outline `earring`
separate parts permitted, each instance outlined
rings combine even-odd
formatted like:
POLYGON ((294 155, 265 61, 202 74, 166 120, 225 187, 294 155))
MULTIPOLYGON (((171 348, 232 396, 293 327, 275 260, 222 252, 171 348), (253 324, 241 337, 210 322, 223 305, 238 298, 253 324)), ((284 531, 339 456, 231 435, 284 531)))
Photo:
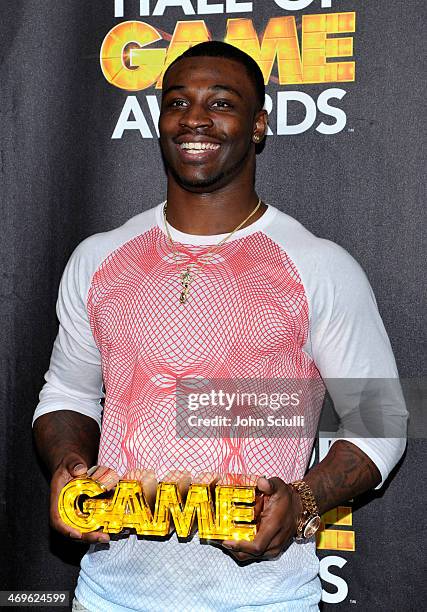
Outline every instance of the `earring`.
POLYGON ((254 134, 253 137, 253 142, 257 144, 258 143, 261 141, 261 136, 257 134, 254 134))

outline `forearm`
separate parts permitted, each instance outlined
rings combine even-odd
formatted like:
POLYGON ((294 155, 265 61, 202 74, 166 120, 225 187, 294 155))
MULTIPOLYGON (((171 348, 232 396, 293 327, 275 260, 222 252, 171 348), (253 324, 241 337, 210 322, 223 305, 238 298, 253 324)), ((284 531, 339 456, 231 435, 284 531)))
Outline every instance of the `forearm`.
POLYGON ((308 472, 304 479, 312 490, 321 514, 378 485, 381 481, 381 476, 379 470, 370 458, 360 449, 350 442, 340 440, 333 444, 325 458, 308 472))
POLYGON ((95 420, 77 412, 68 410, 49 412, 37 418, 34 424, 33 432, 38 452, 52 474, 64 458, 71 453, 75 453, 83 458, 88 466, 95 464, 98 451, 100 434, 99 427, 95 420))

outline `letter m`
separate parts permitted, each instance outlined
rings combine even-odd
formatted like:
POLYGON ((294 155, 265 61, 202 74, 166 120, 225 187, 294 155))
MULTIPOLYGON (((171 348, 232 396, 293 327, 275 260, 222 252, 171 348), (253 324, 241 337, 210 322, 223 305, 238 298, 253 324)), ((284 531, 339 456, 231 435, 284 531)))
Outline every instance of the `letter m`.
POLYGON ((296 25, 295 17, 291 16, 275 17, 270 19, 262 37, 261 44, 251 19, 229 19, 227 25, 227 31, 225 42, 234 45, 251 56, 259 65, 264 77, 265 85, 269 82, 274 64, 277 57, 279 84, 301 84, 303 81, 302 64, 296 25))
POLYGON ((159 486, 158 499, 157 497, 154 523, 161 523, 168 522, 168 517, 169 511, 175 526, 176 532, 179 537, 187 537, 191 532, 196 514, 198 519, 198 524, 199 536, 203 538, 206 530, 209 532, 213 529, 214 521, 208 484, 190 484, 184 507, 176 483, 170 483, 162 482, 159 486))

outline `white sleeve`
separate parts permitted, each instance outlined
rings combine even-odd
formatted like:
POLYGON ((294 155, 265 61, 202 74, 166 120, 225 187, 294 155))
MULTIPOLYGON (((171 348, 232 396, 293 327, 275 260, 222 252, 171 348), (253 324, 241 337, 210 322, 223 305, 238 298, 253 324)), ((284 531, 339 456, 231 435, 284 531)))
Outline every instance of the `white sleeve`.
POLYGON ((100 353, 95 343, 90 327, 86 306, 86 300, 91 274, 85 254, 87 250, 85 245, 89 241, 85 241, 76 248, 65 269, 60 285, 57 303, 57 314, 59 321, 59 330, 53 348, 49 369, 45 376, 46 381, 40 394, 40 400, 33 417, 33 423, 40 415, 59 410, 70 410, 79 412, 94 419, 101 425, 102 406, 101 401, 103 394, 100 353))
POLYGON ((311 313, 311 331, 308 347, 333 401, 341 422, 338 439, 346 439, 361 448, 372 460, 379 469, 382 479, 380 487, 405 450, 407 412, 390 343, 378 310, 374 295, 364 272, 354 259, 338 245, 329 242, 329 255, 323 278, 318 279, 316 301, 320 306, 311 313))

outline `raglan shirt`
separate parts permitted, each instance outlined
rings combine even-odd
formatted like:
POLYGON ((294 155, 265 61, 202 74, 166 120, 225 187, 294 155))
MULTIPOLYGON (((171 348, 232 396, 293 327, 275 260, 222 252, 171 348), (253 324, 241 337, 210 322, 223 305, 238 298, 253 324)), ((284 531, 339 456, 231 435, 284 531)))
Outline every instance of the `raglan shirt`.
MULTIPOLYGON (((176 387, 178 379, 237 380, 291 379, 316 381, 316 391, 304 407, 304 418, 316 429, 326 385, 341 420, 341 436, 359 446, 377 465, 383 482, 404 451, 404 436, 360 437, 354 420, 360 417, 355 394, 345 393, 337 380, 398 379, 394 357, 367 278, 355 260, 337 244, 314 236, 294 219, 270 205, 257 221, 238 231, 211 254, 206 252, 224 237, 192 235, 170 228, 176 254, 170 249, 161 204, 134 217, 120 228, 85 239, 70 257, 61 282, 57 306, 60 327, 34 418, 56 410, 74 410, 102 422, 98 464, 112 467, 121 476, 133 468, 154 469, 160 480, 171 470, 245 473, 279 477, 288 482, 304 477, 313 444, 313 435, 241 437, 237 435, 212 438, 178 436, 176 426, 176 387), (179 272, 195 262, 201 267, 186 304, 179 304, 180 284, 179 272)), ((321 591, 314 542, 294 543, 277 559, 240 566, 222 548, 204 543, 195 536, 182 543, 174 533, 167 541, 131 536, 91 547, 82 560, 76 594, 80 602, 92 611, 154 610, 159 611, 316 610, 321 591)), ((407 414, 399 385, 375 406, 375 419, 396 424, 396 431, 403 432, 407 414)))

